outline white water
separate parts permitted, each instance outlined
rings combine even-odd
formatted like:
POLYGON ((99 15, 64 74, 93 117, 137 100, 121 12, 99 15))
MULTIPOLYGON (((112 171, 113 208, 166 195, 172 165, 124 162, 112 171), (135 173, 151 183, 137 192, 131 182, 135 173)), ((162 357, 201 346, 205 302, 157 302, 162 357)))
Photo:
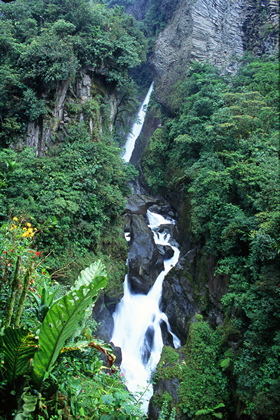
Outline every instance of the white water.
MULTIPOLYGON (((176 348, 180 346, 180 341, 172 332, 166 315, 160 309, 160 305, 162 290, 162 284, 165 276, 177 262, 179 257, 179 250, 170 244, 170 236, 166 231, 159 232, 159 226, 163 225, 174 224, 173 220, 168 220, 158 214, 147 211, 149 226, 153 230, 155 243, 172 247, 174 251, 173 257, 164 261, 164 269, 159 276, 147 295, 141 294, 132 294, 128 282, 128 276, 126 276, 124 284, 124 296, 117 306, 114 315, 114 328, 111 340, 115 345, 121 347, 122 353, 122 359, 121 370, 125 378, 127 387, 133 394, 139 395, 139 399, 142 403, 143 411, 147 411, 149 401, 153 393, 152 384, 150 383, 151 375, 155 370, 161 355, 163 344, 162 334, 160 326, 162 322, 166 323, 167 328, 173 339, 173 343, 176 348)), ((126 151, 123 158, 127 162, 130 160, 136 141, 141 131, 145 116, 147 107, 153 88, 152 84, 140 109, 137 117, 137 121, 132 128, 132 132, 128 137, 125 147, 126 151)), ((126 240, 130 240, 129 234, 126 234, 126 240)))
MULTIPOLYGON (((165 322, 168 330, 172 336, 174 347, 179 347, 180 343, 179 339, 173 334, 170 328, 167 317, 159 308, 161 297, 163 279, 173 266, 177 263, 179 256, 179 251, 176 247, 172 246, 174 253, 173 257, 164 261, 164 271, 161 272, 152 288, 147 295, 141 294, 131 294, 126 275, 124 286, 124 296, 118 305, 114 314, 114 329, 111 341, 122 349, 122 359, 121 370, 124 375, 128 389, 134 394, 142 394, 141 399, 143 406, 143 410, 147 411, 149 400, 153 394, 152 386, 149 381, 159 361, 163 345, 160 323, 165 322)), ((155 242, 158 244, 171 246, 169 242, 171 236, 165 232, 158 232, 158 226, 169 224, 174 222, 166 219, 159 215, 148 211, 147 214, 150 228, 153 229, 155 242)))
POLYGON ((131 133, 128 135, 127 140, 125 146, 125 154, 123 155, 123 159, 127 162, 129 162, 137 139, 141 132, 146 113, 148 102, 149 104, 150 97, 153 90, 153 83, 152 83, 137 115, 137 120, 134 124, 132 128, 131 133))

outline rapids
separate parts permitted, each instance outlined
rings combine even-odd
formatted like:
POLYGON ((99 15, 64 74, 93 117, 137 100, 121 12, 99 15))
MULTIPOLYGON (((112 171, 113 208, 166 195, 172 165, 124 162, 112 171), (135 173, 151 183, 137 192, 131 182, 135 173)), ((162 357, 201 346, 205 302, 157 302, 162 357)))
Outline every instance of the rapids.
POLYGON ((162 216, 148 211, 147 215, 149 222, 149 226, 153 231, 156 244, 160 245, 171 246, 174 251, 173 257, 164 261, 164 271, 162 271, 147 295, 141 294, 132 294, 130 288, 127 275, 124 284, 124 296, 117 306, 113 315, 114 321, 114 328, 111 340, 114 344, 122 349, 122 358, 121 371, 125 378, 128 389, 133 393, 144 394, 141 398, 143 405, 143 409, 147 410, 149 400, 152 395, 152 386, 150 383, 150 378, 155 370, 160 358, 163 345, 161 326, 162 321, 166 323, 167 329, 172 336, 174 347, 180 347, 180 341, 172 332, 167 317, 160 309, 160 304, 162 288, 162 283, 166 275, 177 262, 179 257, 179 251, 177 247, 170 245, 170 234, 165 231, 159 232, 160 225, 165 226, 174 222, 170 219, 166 219, 162 216))

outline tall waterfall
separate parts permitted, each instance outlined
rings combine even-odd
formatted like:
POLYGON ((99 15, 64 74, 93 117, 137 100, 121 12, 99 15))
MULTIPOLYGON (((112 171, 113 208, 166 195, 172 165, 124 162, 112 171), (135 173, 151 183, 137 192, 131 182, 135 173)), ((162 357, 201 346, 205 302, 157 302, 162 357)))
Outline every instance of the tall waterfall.
POLYGON ((123 155, 123 159, 128 163, 130 159, 135 145, 135 143, 142 129, 146 113, 147 108, 153 88, 153 83, 152 83, 143 102, 137 115, 137 119, 133 126, 131 131, 128 136, 127 139, 125 146, 125 154, 123 155))
MULTIPOLYGON (((134 394, 140 393, 143 410, 147 411, 149 401, 152 395, 152 384, 150 383, 151 375, 155 370, 160 358, 163 344, 161 325, 164 321, 167 328, 173 339, 174 348, 180 345, 179 339, 172 332, 167 317, 160 309, 160 305, 162 290, 162 285, 164 278, 171 268, 176 265, 179 257, 179 252, 178 248, 170 244, 170 237, 169 230, 167 226, 174 223, 174 220, 166 219, 158 214, 147 211, 148 225, 153 231, 155 243, 159 245, 170 246, 173 248, 174 254, 170 259, 164 261, 164 269, 159 275, 153 286, 150 290, 147 295, 131 293, 130 286, 128 283, 128 276, 126 276, 124 284, 124 296, 117 306, 114 315, 114 328, 111 340, 115 345, 120 347, 122 351, 122 359, 121 370, 124 375, 128 389, 134 394), (162 225, 162 229, 158 228, 162 225)), ((145 116, 146 108, 153 88, 152 84, 140 109, 138 116, 138 122, 133 125, 132 132, 128 137, 126 144, 126 151, 124 156, 124 160, 129 161, 132 154, 135 142, 141 131, 145 116)))

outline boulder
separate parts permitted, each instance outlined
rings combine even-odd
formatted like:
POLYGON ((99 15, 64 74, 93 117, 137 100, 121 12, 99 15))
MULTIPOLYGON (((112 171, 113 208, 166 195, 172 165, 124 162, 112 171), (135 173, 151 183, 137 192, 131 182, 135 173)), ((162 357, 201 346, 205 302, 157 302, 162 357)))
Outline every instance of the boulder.
POLYGON ((171 246, 165 245, 157 245, 158 250, 160 254, 164 258, 162 259, 167 260, 173 257, 174 253, 174 251, 171 246))
POLYGON ((186 340, 188 331, 188 325, 194 314, 200 312, 199 306, 194 299, 195 294, 194 287, 195 265, 196 251, 194 250, 190 250, 186 254, 182 253, 177 264, 167 275, 164 280, 163 285, 161 309, 167 316, 172 330, 181 341, 183 344, 186 340))
POLYGON ((147 209, 147 208, 155 202, 155 199, 152 198, 146 195, 140 194, 134 194, 130 196, 129 195, 125 208, 125 213, 134 214, 146 215, 147 209))
POLYGON ((115 310, 117 304, 121 297, 117 297, 113 298, 105 294, 101 294, 95 304, 93 308, 93 318, 98 324, 97 328, 93 332, 93 334, 108 344, 110 342, 113 332, 114 325, 113 314, 115 310))
POLYGON ((152 232, 148 226, 143 215, 133 214, 131 215, 130 234, 130 248, 128 254, 128 264, 129 270, 128 279, 133 292, 147 294, 153 284, 162 270, 164 269, 163 258, 160 254, 154 240, 152 232))

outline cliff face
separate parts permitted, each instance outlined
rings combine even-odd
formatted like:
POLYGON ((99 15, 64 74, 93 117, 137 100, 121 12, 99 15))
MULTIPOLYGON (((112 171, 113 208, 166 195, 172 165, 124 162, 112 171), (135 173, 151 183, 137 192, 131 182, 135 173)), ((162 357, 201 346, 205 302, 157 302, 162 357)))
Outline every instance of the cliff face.
POLYGON ((247 50, 256 54, 273 53, 278 46, 278 22, 277 18, 279 7, 275 1, 262 1, 240 0, 235 1, 225 0, 183 0, 179 5, 170 22, 159 35, 156 43, 155 50, 150 60, 155 82, 155 92, 158 101, 168 107, 168 99, 175 83, 185 77, 190 61, 207 62, 216 66, 223 72, 234 72, 237 67, 237 59, 247 50))
POLYGON ((236 67, 236 58, 242 55, 243 51, 242 34, 242 26, 244 19, 242 16, 242 1, 235 1, 235 2, 220 0, 198 0, 194 1, 184 0, 177 10, 172 21, 160 34, 156 43, 155 51, 151 59, 151 63, 154 75, 156 96, 161 103, 166 104, 173 85, 175 81, 179 80, 185 76, 190 61, 209 62, 214 65, 219 67, 222 71, 234 71, 236 67))
POLYGON ((242 26, 244 36, 243 37, 244 49, 253 52, 255 55, 272 54, 279 48, 279 2, 275 0, 264 0, 260 1, 246 0, 243 7, 245 18, 242 26))
POLYGON ((42 156, 50 148, 57 137, 59 138, 64 133, 64 124, 70 121, 74 117, 69 115, 67 108, 78 101, 79 105, 78 111, 73 119, 86 122, 90 135, 95 136, 98 131, 101 135, 104 123, 102 115, 95 112, 95 115, 84 115, 89 113, 86 109, 91 100, 97 98, 102 98, 102 102, 108 104, 110 109, 108 114, 109 120, 109 129, 111 132, 117 109, 117 100, 114 92, 106 92, 106 86, 86 73, 81 73, 79 78, 75 82, 71 84, 69 79, 57 87, 52 104, 49 104, 51 111, 48 116, 36 122, 29 122, 27 129, 27 135, 22 144, 26 147, 34 148, 36 156, 42 156))

